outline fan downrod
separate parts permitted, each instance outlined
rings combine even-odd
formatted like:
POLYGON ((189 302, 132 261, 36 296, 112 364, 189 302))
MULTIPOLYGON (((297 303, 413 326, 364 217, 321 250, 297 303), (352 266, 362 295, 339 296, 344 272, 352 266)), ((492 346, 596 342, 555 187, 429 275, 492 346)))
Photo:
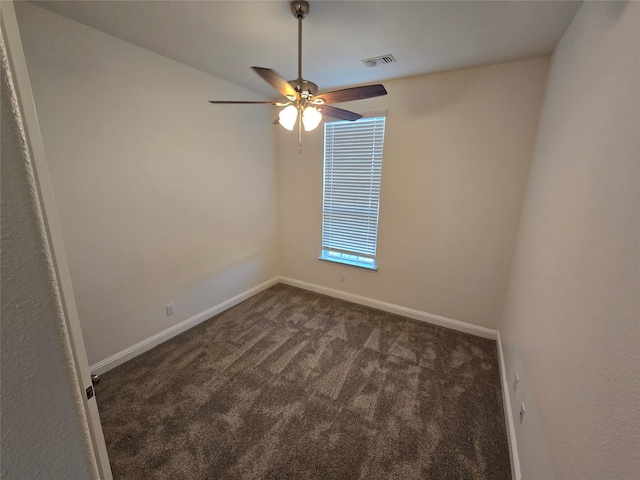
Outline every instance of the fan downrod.
POLYGON ((309 3, 304 0, 295 0, 291 2, 291 11, 293 15, 296 19, 302 19, 306 17, 309 12, 309 3))

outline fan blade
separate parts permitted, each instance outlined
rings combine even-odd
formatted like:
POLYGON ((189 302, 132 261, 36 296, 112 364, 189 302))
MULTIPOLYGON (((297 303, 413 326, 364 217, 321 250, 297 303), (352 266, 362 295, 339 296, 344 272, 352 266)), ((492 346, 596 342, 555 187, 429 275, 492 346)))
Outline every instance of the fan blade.
POLYGON ((349 111, 335 107, 330 106, 326 105, 321 105, 316 107, 322 114, 330 117, 339 119, 343 120, 354 121, 362 118, 362 115, 349 111))
POLYGON ((383 85, 379 84, 369 85, 338 90, 317 95, 314 99, 323 99, 325 104, 337 103, 363 99, 386 95, 387 92, 383 85))
POLYGON ((253 66, 251 68, 282 95, 290 99, 295 99, 298 95, 295 89, 275 71, 271 69, 253 66))
POLYGON ((285 105, 285 104, 277 102, 267 101, 209 101, 209 103, 216 104, 265 104, 276 105, 280 106, 285 105))

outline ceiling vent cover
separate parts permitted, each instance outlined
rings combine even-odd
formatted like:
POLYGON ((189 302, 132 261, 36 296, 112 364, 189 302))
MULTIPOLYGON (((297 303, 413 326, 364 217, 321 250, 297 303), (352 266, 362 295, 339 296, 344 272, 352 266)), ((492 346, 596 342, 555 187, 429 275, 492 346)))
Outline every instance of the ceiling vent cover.
POLYGON ((395 58, 391 54, 385 55, 362 60, 366 67, 374 67, 387 64, 394 63, 396 62, 395 58))

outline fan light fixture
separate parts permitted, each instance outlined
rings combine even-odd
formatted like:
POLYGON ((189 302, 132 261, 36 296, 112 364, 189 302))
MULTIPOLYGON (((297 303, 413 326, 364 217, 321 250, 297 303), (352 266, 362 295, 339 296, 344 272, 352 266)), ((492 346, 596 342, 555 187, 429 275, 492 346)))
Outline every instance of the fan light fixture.
POLYGON ((318 94, 318 85, 302 78, 302 21, 309 13, 309 3, 305 0, 292 0, 291 5, 291 12, 298 23, 298 74, 295 80, 287 81, 274 70, 255 66, 250 68, 282 95, 287 100, 275 101, 236 101, 224 100, 220 101, 210 100, 211 104, 266 104, 284 107, 279 113, 279 123, 291 132, 298 123, 298 150, 301 151, 302 133, 303 125, 305 131, 314 130, 325 116, 342 120, 353 121, 358 120, 363 115, 335 107, 330 104, 377 97, 388 94, 383 85, 379 84, 354 87, 318 94))
POLYGON ((307 106, 303 112, 302 120, 304 125, 305 131, 310 131, 316 128, 319 124, 322 118, 322 114, 313 106, 307 106))
POLYGON ((279 123, 285 128, 290 131, 292 131, 296 123, 298 112, 295 106, 290 105, 285 108, 279 113, 279 123))
POLYGON ((305 107, 304 105, 295 106, 292 104, 285 107, 279 114, 279 124, 291 132, 299 119, 298 116, 300 112, 302 123, 304 127, 305 131, 312 131, 317 127, 322 119, 322 114, 318 111, 316 107, 309 105, 305 107))

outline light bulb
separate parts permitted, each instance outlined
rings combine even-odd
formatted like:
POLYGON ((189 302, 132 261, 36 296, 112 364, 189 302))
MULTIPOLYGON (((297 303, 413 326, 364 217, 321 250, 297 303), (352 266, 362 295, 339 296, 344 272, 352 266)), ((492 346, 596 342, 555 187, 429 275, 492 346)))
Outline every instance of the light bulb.
POLYGON ((294 105, 290 105, 285 108, 279 113, 279 123, 286 129, 291 131, 295 125, 297 117, 298 112, 294 105))
POLYGON ((320 122, 322 118, 322 114, 315 108, 309 105, 303 112, 302 120, 304 125, 305 131, 310 131, 316 128, 320 122))

